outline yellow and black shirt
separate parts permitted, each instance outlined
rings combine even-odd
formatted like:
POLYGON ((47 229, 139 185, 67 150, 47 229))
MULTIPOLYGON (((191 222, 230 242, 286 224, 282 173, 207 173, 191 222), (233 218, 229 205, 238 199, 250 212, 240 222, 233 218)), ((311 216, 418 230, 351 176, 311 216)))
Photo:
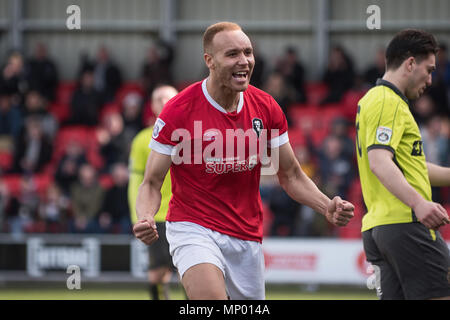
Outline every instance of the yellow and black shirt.
POLYGON ((405 223, 417 221, 414 211, 389 192, 369 168, 368 151, 377 148, 387 149, 393 153, 395 163, 402 172, 409 184, 426 200, 431 201, 431 189, 425 157, 423 150, 421 135, 417 124, 410 111, 408 99, 391 82, 379 79, 376 86, 367 92, 365 96, 359 101, 356 122, 357 135, 356 139, 357 159, 359 172, 364 200, 368 210, 362 221, 362 231, 368 230, 376 226, 397 223, 405 223))

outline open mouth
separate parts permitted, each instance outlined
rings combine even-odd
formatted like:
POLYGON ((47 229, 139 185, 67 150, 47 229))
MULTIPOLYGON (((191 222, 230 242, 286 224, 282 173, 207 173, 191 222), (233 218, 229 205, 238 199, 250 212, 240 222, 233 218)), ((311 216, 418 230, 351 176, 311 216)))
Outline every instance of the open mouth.
POLYGON ((246 71, 239 71, 241 72, 236 72, 232 74, 233 78, 240 80, 246 80, 248 76, 248 72, 246 71))

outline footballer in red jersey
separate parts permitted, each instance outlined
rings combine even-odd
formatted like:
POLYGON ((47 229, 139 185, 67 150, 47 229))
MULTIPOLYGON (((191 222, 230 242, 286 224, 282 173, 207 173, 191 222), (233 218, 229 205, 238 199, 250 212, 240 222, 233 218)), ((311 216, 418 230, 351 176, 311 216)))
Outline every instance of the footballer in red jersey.
POLYGON ((172 188, 173 196, 170 202, 166 225, 171 255, 189 299, 264 299, 264 260, 261 243, 262 239, 262 214, 259 184, 261 172, 277 174, 280 184, 290 197, 322 214, 332 223, 338 226, 345 226, 353 216, 354 206, 339 197, 329 198, 321 192, 302 170, 289 143, 286 119, 280 107, 270 95, 249 85, 254 65, 253 49, 250 40, 238 24, 227 22, 220 22, 208 27, 203 36, 204 60, 209 70, 208 78, 189 87, 168 102, 155 124, 144 180, 139 189, 136 205, 138 221, 133 227, 133 232, 138 239, 149 245, 159 238, 153 217, 158 210, 161 196, 160 189, 167 171, 171 168, 172 188))
POLYGON ((244 240, 262 241, 262 208, 259 190, 261 163, 260 159, 269 146, 274 149, 288 142, 287 123, 282 110, 271 96, 252 86, 240 93, 236 111, 229 113, 216 102, 209 94, 207 88, 208 78, 189 87, 168 103, 156 122, 152 141, 150 147, 157 152, 171 156, 173 163, 171 168, 173 196, 170 203, 167 221, 190 221, 219 232, 244 240))

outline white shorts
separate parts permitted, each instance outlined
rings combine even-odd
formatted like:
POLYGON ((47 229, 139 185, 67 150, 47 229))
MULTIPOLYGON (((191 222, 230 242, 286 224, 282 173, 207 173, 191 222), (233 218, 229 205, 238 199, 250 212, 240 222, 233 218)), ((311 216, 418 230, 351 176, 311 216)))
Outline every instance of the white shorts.
POLYGON ((177 268, 182 279, 184 272, 193 266, 202 263, 211 263, 218 267, 222 272, 224 276, 227 293, 231 299, 236 300, 250 299, 255 300, 265 300, 264 273, 264 258, 261 243, 254 241, 249 241, 243 240, 217 232, 194 223, 188 222, 166 222, 166 234, 174 264, 177 268))

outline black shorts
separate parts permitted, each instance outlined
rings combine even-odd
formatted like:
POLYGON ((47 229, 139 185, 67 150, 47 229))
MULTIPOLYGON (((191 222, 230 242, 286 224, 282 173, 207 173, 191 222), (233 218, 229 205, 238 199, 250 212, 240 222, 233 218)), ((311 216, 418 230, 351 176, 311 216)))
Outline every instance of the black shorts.
POLYGON ((434 240, 431 233, 421 222, 377 226, 363 233, 363 242, 367 260, 373 265, 379 267, 380 278, 376 280, 380 285, 378 292, 381 299, 426 299, 450 296, 450 261, 449 248, 438 231, 434 232, 436 236, 434 240))
POLYGON ((169 250, 169 245, 166 236, 166 231, 165 222, 157 222, 156 224, 158 233, 159 235, 159 239, 149 246, 148 251, 149 249, 149 270, 156 269, 162 267, 168 267, 172 270, 175 270, 169 250))

